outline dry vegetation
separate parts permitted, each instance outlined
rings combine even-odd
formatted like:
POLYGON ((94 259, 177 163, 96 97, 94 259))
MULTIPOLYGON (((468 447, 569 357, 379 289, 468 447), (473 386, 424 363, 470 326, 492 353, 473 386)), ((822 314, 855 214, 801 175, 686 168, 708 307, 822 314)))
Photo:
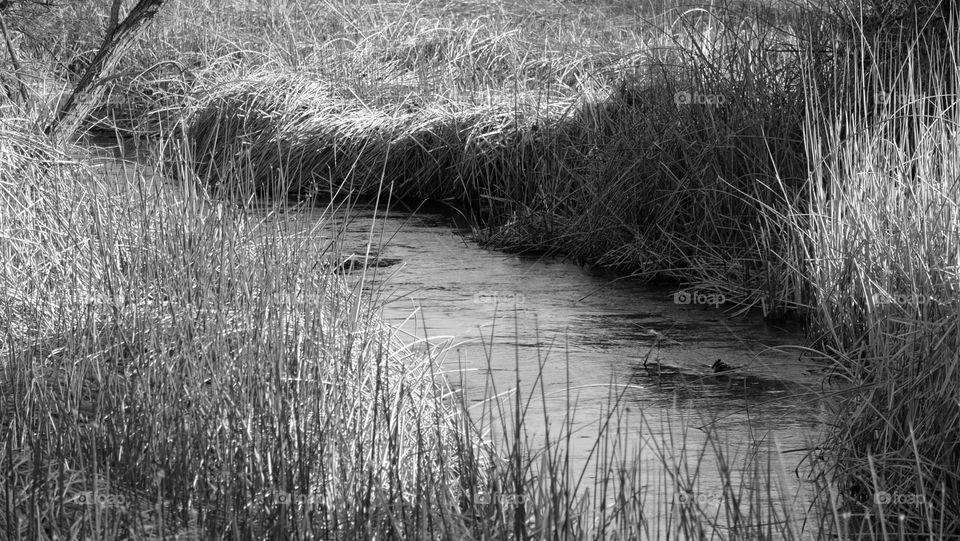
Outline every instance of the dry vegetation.
POLYGON ((68 145, 53 146, 40 132, 102 36, 108 4, 91 0, 51 7, 17 1, 4 12, 21 68, 0 64, 7 97, 0 98, 0 306, 4 323, 0 337, 0 537, 19 538, 315 538, 603 538, 607 537, 780 538, 847 536, 940 538, 960 536, 960 374, 958 188, 958 12, 922 1, 909 11, 882 2, 864 16, 851 9, 643 6, 627 2, 281 2, 172 0, 105 84, 107 99, 86 128, 120 134, 151 150, 161 177, 134 170, 108 176, 68 145), (495 248, 554 252, 647 278, 658 276, 722 292, 736 310, 807 317, 813 346, 831 362, 846 388, 835 405, 813 474, 818 496, 804 518, 776 502, 782 465, 729 463, 720 441, 707 449, 661 449, 657 456, 673 474, 667 491, 646 490, 640 450, 621 448, 622 420, 614 414, 596 437, 604 458, 589 497, 564 464, 564 430, 546 450, 528 448, 520 431, 496 448, 480 436, 501 418, 468 419, 428 350, 402 348, 355 295, 317 264, 337 246, 292 234, 281 211, 289 197, 379 195, 412 199, 447 199, 476 213, 480 238, 495 248), (727 506, 711 514, 673 493, 696 490, 697 474, 684 469, 689 459, 719 462, 727 506), (234 202, 256 195, 271 195, 275 211, 252 216, 234 202), (507 491, 525 494, 523 505, 484 504, 480 495, 507 491), (88 505, 102 495, 122 498, 126 505, 88 505), (281 506, 288 495, 315 498, 281 506), (698 102, 678 104, 678 91, 698 102))

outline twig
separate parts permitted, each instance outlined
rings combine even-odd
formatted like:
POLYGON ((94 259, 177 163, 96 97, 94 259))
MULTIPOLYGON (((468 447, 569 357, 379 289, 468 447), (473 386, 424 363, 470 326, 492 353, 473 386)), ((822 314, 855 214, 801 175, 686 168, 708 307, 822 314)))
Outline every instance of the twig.
POLYGON ((108 34, 114 31, 117 27, 119 23, 119 19, 120 11, 124 0, 113 0, 110 11, 107 29, 108 34))
POLYGON ((112 71, 125 50, 132 44, 138 30, 158 12, 165 0, 140 0, 120 23, 108 33, 98 51, 69 97, 57 111, 54 117, 44 131, 48 135, 55 138, 65 131, 67 135, 72 134, 93 108, 103 93, 103 86, 95 84, 103 73, 112 71))
POLYGON ((3 35, 13 67, 19 90, 25 105, 29 107, 30 103, 26 86, 23 81, 22 76, 22 68, 12 43, 9 36, 5 18, 2 11, 0 11, 0 29, 3 35))

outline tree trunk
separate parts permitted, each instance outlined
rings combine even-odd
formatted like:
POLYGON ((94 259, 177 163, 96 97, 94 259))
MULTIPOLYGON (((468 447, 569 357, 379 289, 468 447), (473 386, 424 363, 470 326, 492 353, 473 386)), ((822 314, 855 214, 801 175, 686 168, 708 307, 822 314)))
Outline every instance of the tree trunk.
POLYGON ((99 82, 103 74, 113 71, 123 54, 130 48, 137 33, 159 10, 165 0, 139 0, 123 20, 108 33, 98 51, 69 97, 58 109, 54 117, 43 131, 53 138, 68 138, 74 135, 83 121, 102 99, 104 88, 99 82))

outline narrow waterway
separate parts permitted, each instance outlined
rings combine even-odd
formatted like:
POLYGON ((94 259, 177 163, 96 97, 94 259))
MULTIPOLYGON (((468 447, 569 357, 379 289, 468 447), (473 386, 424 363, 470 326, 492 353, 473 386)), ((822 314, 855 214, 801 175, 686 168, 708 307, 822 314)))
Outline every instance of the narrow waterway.
MULTIPOLYGON (((461 392, 473 418, 483 420, 495 440, 513 432, 513 414, 518 395, 524 411, 523 429, 533 450, 570 432, 562 447, 569 450, 570 469, 589 487, 603 475, 597 462, 625 459, 623 448, 612 458, 596 445, 598 429, 613 414, 630 448, 627 462, 639 467, 652 501, 648 517, 665 511, 661 499, 678 497, 676 476, 698 480, 685 496, 698 498, 701 507, 719 509, 724 505, 722 467, 741 473, 748 457, 786 473, 787 486, 777 491, 798 518, 810 500, 810 489, 794 471, 818 433, 822 370, 792 347, 805 341, 801 330, 768 325, 758 315, 736 319, 714 304, 718 292, 652 288, 627 279, 591 273, 572 263, 553 258, 509 254, 481 249, 451 216, 437 212, 376 212, 370 207, 336 211, 321 207, 279 215, 284 221, 292 217, 298 234, 320 235, 357 260, 383 261, 387 267, 352 265, 341 276, 377 308, 383 320, 407 343, 427 341, 434 345, 449 380, 461 392), (732 370, 717 372, 713 365, 718 359, 732 370), (715 460, 717 446, 723 449, 725 466, 715 460)), ((104 167, 117 168, 118 163, 106 157, 104 167)))
MULTIPOLYGON (((696 496, 718 508, 723 483, 713 462, 713 445, 720 441, 730 468, 736 470, 748 453, 795 478, 788 490, 802 507, 804 488, 793 472, 816 435, 821 371, 792 347, 805 341, 801 330, 768 325, 758 316, 735 319, 710 302, 716 292, 660 289, 642 286, 633 281, 589 273, 577 265, 557 259, 509 254, 481 249, 450 216, 436 213, 388 213, 356 208, 328 222, 341 239, 343 253, 390 265, 381 267, 356 265, 342 275, 381 309, 382 318, 408 342, 427 339, 442 351, 443 366, 454 386, 461 389, 475 419, 494 412, 493 437, 513 430, 512 417, 517 393, 526 412, 524 427, 531 442, 555 441, 568 420, 574 433, 569 442, 572 469, 585 469, 585 482, 595 480, 596 438, 600 420, 614 408, 626 421, 654 493, 672 493, 674 484, 665 473, 664 461, 699 469, 696 496), (733 370, 718 373, 713 366, 718 359, 733 370), (678 455, 686 442, 686 457, 678 455)), ((304 227, 331 217, 321 210, 304 214, 304 227)))

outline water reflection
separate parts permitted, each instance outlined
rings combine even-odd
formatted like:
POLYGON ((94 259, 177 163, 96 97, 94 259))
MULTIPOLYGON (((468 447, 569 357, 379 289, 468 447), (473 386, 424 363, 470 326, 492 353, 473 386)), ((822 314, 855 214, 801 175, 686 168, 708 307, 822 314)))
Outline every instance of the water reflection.
POLYGON ((354 209, 352 219, 342 221, 345 253, 376 249, 380 257, 400 260, 397 265, 343 275, 382 307, 382 318, 410 341, 428 338, 446 344, 446 368, 475 408, 491 407, 489 397, 520 385, 520 397, 530 400, 525 427, 538 437, 550 429, 555 436, 560 422, 575 409, 572 425, 578 431, 571 445, 572 459, 584 466, 592 448, 598 420, 613 397, 620 396, 633 412, 642 412, 645 429, 636 431, 639 438, 658 436, 673 438, 677 424, 687 424, 695 430, 687 435, 693 443, 707 445, 702 431, 708 426, 731 441, 735 453, 761 441, 765 447, 776 441, 783 448, 804 448, 816 430, 818 376, 790 345, 803 343, 801 331, 767 325, 758 318, 735 319, 713 306, 676 303, 674 292, 589 274, 569 262, 486 251, 475 246, 449 217, 437 214, 387 215, 354 209), (719 358, 737 370, 717 375, 710 366, 719 358))

